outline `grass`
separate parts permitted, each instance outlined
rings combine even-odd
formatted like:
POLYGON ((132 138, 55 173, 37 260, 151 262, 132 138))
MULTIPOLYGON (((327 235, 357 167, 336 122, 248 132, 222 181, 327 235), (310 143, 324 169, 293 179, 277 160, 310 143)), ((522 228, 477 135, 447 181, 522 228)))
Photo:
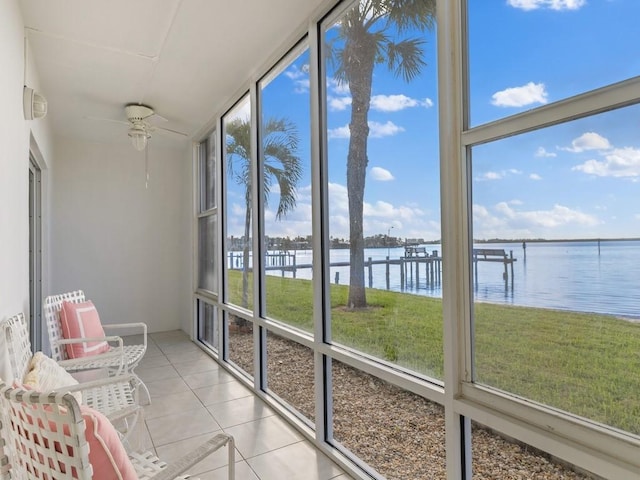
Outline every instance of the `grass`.
MULTIPOLYGON (((474 361, 477 381, 635 434, 640 433, 640 325, 611 316, 536 308, 477 303, 475 307, 474 361)), ((443 377, 443 336, 442 303, 440 299, 376 289, 367 289, 368 309, 359 311, 345 309, 348 286, 331 285, 331 319, 333 340, 393 363, 439 379, 443 377)), ((268 276, 266 282, 266 315, 312 333, 313 294, 311 281, 268 276)), ((228 272, 230 277, 240 273, 228 272)))

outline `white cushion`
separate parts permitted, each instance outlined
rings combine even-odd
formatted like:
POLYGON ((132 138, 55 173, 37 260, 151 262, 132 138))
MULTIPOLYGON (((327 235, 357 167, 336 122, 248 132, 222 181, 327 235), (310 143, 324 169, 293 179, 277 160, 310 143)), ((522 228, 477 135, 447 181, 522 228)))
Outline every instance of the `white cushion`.
MULTIPOLYGON (((28 371, 23 380, 24 387, 30 389, 42 392, 53 391, 64 391, 64 387, 70 387, 78 384, 79 382, 54 360, 48 357, 41 352, 36 352, 33 356, 30 362, 28 371)), ((82 404, 82 394, 79 392, 72 393, 78 402, 82 404)))

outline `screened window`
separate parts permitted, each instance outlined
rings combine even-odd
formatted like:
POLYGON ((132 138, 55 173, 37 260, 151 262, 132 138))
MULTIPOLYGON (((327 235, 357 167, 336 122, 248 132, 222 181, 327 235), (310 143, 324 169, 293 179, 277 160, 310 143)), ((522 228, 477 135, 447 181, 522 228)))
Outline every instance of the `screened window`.
POLYGON ((401 10, 400 16, 391 21, 386 10, 374 10, 371 2, 361 2, 326 24, 324 32, 326 83, 326 181, 330 246, 327 257, 330 269, 331 295, 331 340, 391 364, 438 379, 443 375, 440 204, 435 21, 435 3, 420 3, 420 13, 401 10), (372 50, 364 46, 377 45, 372 50))
POLYGON ((264 282, 266 298, 264 315, 308 332, 313 332, 312 220, 310 134, 309 50, 301 46, 271 72, 260 82, 261 120, 260 138, 261 184, 264 189, 265 204, 261 212, 264 228, 264 282))
POLYGON ((538 0, 510 0, 500 1, 468 0, 471 126, 474 126, 557 101, 597 88, 640 75, 640 63, 638 56, 629 52, 629 45, 637 44, 640 38, 636 20, 640 14, 640 4, 634 1, 538 0))
POLYGON ((640 409, 635 393, 640 387, 640 375, 633 374, 640 366, 636 353, 640 348, 640 326, 637 321, 640 301, 634 286, 640 282, 640 241, 634 239, 638 217, 636 204, 640 146, 633 124, 640 114, 640 106, 635 105, 473 147, 473 228, 476 252, 491 248, 513 253, 515 261, 507 270, 502 262, 486 262, 480 254, 474 263, 475 325, 475 381, 639 435, 640 421, 628 412, 640 409))

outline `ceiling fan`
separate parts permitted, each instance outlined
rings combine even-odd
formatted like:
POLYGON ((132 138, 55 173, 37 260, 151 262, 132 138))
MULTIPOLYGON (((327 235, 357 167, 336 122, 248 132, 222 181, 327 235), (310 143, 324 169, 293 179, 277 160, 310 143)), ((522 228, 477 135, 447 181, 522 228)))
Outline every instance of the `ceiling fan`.
POLYGON ((148 141, 152 136, 155 131, 162 131, 187 137, 188 134, 175 130, 155 125, 152 121, 158 120, 167 122, 168 120, 154 112, 152 108, 146 105, 133 103, 125 105, 125 113, 127 121, 104 118, 86 117, 94 120, 107 121, 127 125, 129 128, 128 135, 135 150, 145 152, 145 165, 146 187, 148 187, 149 178, 148 161, 148 141))
POLYGON ((161 131, 179 135, 186 137, 188 134, 175 130, 159 126, 151 122, 158 120, 167 122, 168 120, 154 112, 153 108, 142 104, 130 103, 125 106, 125 113, 127 121, 103 118, 87 117, 94 120, 107 121, 123 124, 129 127, 128 135, 134 148, 138 151, 143 151, 147 148, 148 142, 152 135, 156 131, 161 131))

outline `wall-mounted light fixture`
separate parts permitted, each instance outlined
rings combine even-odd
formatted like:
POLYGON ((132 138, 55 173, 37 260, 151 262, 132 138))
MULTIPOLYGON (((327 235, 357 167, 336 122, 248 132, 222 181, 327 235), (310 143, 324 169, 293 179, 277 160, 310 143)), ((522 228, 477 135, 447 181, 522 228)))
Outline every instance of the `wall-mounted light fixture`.
POLYGON ((42 95, 31 88, 24 86, 23 93, 23 109, 25 120, 32 120, 45 117, 47 113, 47 101, 42 95))

